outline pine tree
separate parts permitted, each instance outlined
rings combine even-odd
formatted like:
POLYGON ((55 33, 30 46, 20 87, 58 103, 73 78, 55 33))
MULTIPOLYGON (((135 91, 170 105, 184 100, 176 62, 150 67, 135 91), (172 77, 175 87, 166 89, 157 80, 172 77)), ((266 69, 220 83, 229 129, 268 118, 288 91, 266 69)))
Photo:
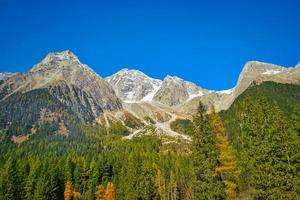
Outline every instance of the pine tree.
POLYGON ((49 182, 47 174, 44 172, 42 176, 39 177, 36 188, 34 194, 34 198, 32 199, 39 200, 46 200, 49 195, 50 195, 49 182))
POLYGON ((139 194, 138 193, 138 180, 139 176, 138 172, 140 169, 140 164, 138 159, 139 159, 135 152, 128 155, 128 158, 126 158, 126 164, 124 167, 123 165, 121 177, 123 180, 125 184, 123 187, 124 189, 124 199, 126 200, 137 199, 139 194))
POLYGON ((291 125, 298 135, 300 138, 300 104, 297 104, 294 108, 292 113, 291 120, 291 125))
POLYGON ((93 159, 90 163, 89 172, 88 185, 87 190, 88 188, 88 193, 90 200, 94 196, 96 191, 95 190, 97 186, 99 183, 99 178, 100 176, 97 164, 97 162, 93 159))
POLYGON ((218 150, 219 153, 218 158, 218 165, 216 169, 217 174, 221 175, 222 180, 226 187, 225 192, 227 196, 227 198, 233 200, 238 198, 237 191, 237 183, 239 179, 240 171, 238 170, 237 163, 233 150, 231 146, 228 141, 228 139, 225 133, 225 130, 220 117, 216 112, 214 107, 212 107, 210 116, 212 123, 213 127, 213 131, 215 135, 216 139, 216 146, 218 150))
POLYGON ((71 200, 73 192, 73 187, 72 183, 68 181, 65 185, 64 198, 64 200, 71 200))
POLYGON ((52 163, 54 164, 50 165, 50 169, 48 169, 49 173, 48 177, 47 178, 49 179, 49 183, 48 187, 49 193, 47 196, 49 198, 54 200, 55 199, 63 199, 64 193, 63 187, 63 182, 61 179, 60 173, 57 166, 53 166, 57 163, 52 163))
POLYGON ((36 187, 38 175, 39 174, 38 170, 40 166, 39 167, 39 163, 35 162, 36 163, 33 163, 30 169, 29 174, 26 181, 25 186, 25 199, 30 200, 34 199, 33 198, 34 192, 36 187))
POLYGON ((139 199, 152 199, 155 192, 154 190, 156 189, 154 188, 155 182, 155 175, 154 171, 151 166, 150 162, 149 162, 146 160, 144 160, 140 170, 139 180, 138 178, 138 183, 139 199))
POLYGON ((262 96, 255 99, 247 98, 243 103, 243 108, 240 119, 242 149, 240 156, 243 162, 242 174, 244 180, 247 184, 253 198, 258 199, 300 199, 299 184, 300 177, 299 170, 300 154, 299 147, 299 138, 296 133, 288 127, 287 121, 282 112, 277 105, 272 105, 262 96))
POLYGON ((216 169, 218 162, 218 152, 215 145, 216 143, 216 138, 212 130, 211 122, 204 106, 200 101, 198 111, 193 120, 194 128, 192 148, 192 159, 195 178, 193 182, 194 190, 194 199, 219 199, 224 197, 224 186, 221 180, 221 177, 216 174, 216 169))
POLYGON ((105 196, 105 200, 116 200, 116 195, 115 197, 116 193, 115 188, 113 184, 114 183, 108 182, 107 186, 106 187, 105 196))
POLYGON ((4 200, 9 200, 20 199, 19 187, 18 182, 18 177, 16 165, 16 161, 10 157, 6 162, 4 168, 5 169, 1 172, 0 183, 0 189, 1 195, 0 193, 0 198, 4 200))

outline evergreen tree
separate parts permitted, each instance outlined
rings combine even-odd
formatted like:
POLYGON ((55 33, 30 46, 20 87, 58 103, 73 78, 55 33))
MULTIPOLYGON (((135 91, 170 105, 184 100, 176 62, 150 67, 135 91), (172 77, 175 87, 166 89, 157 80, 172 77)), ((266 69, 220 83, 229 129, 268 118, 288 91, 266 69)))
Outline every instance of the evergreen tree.
POLYGON ((296 104, 298 105, 294 106, 293 112, 291 118, 291 125, 298 135, 300 138, 300 104, 296 104))
POLYGON ((39 162, 33 162, 30 168, 29 174, 26 181, 25 186, 25 199, 30 200, 32 200, 34 195, 34 192, 36 188, 37 180, 39 173, 38 168, 39 170, 40 165, 39 162))
POLYGON ((94 160, 96 159, 92 159, 91 163, 90 161, 89 174, 87 186, 88 194, 89 199, 92 199, 94 196, 96 191, 95 190, 96 187, 98 187, 99 179, 100 176, 97 164, 98 163, 94 160))
POLYGON ((0 199, 7 200, 12 200, 16 199, 17 200, 22 198, 20 196, 19 179, 17 171, 16 161, 10 157, 6 162, 4 168, 5 169, 1 172, 0 183, 0 199))
POLYGON ((59 170, 58 166, 53 166, 53 164, 50 170, 50 183, 51 193, 50 198, 53 199, 63 199, 64 197, 64 183, 62 177, 62 175, 59 170))
POLYGON ((277 105, 271 105, 262 95, 259 98, 255 99, 247 98, 243 103, 243 110, 240 116, 241 116, 240 124, 242 137, 242 146, 241 157, 243 165, 242 171, 243 179, 247 184, 253 198, 258 199, 299 199, 299 182, 300 178, 299 169, 300 156, 299 145, 299 137, 297 137, 296 133, 289 128, 287 121, 283 114, 277 105))
POLYGON ((141 168, 141 169, 138 181, 139 195, 138 199, 152 199, 154 194, 155 194, 155 186, 154 188, 155 182, 155 176, 154 171, 152 168, 151 164, 145 160, 141 168))
POLYGON ((192 159, 195 177, 194 184, 194 199, 220 199, 224 197, 224 187, 220 175, 216 174, 216 170, 218 162, 218 152, 215 145, 216 143, 216 139, 215 135, 212 130, 212 127, 210 119, 203 104, 200 101, 198 111, 193 120, 194 128, 192 148, 192 159))

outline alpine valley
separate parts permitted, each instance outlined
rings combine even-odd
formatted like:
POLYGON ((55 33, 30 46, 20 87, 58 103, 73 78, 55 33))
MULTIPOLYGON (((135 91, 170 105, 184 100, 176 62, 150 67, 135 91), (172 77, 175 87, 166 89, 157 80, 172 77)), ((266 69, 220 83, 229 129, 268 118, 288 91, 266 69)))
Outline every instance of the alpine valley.
POLYGON ((167 76, 162 80, 151 78, 139 70, 125 68, 108 77, 103 78, 86 65, 81 63, 76 55, 68 51, 50 53, 39 63, 25 73, 0 73, 0 199, 156 199, 164 200, 195 199, 300 199, 300 64, 288 68, 277 65, 254 61, 247 62, 241 72, 235 87, 227 90, 219 91, 209 90, 175 76, 167 76))

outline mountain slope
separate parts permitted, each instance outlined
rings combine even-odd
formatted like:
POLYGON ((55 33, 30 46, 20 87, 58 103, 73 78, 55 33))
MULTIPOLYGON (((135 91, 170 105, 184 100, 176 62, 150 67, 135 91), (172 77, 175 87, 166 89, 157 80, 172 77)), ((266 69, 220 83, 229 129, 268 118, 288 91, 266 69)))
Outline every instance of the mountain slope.
POLYGON ((46 123, 56 124, 57 130, 66 130, 61 132, 67 132, 68 129, 79 122, 93 122, 103 111, 114 111, 122 109, 121 102, 110 85, 86 65, 80 63, 77 57, 71 51, 62 51, 64 52, 49 53, 40 63, 36 65, 29 71, 23 74, 18 74, 11 76, 0 82, 0 129, 4 131, 4 138, 26 137, 36 132, 46 123))
POLYGON ((117 97, 113 89, 109 84, 86 65, 80 63, 77 57, 71 51, 65 51, 57 53, 49 53, 42 61, 42 62, 34 66, 29 72, 13 76, 8 79, 2 84, 0 86, 0 99, 11 95, 17 92, 27 92, 36 89, 45 88, 49 89, 50 93, 58 98, 62 102, 72 106, 77 107, 74 111, 78 110, 77 108, 82 106, 89 107, 90 111, 92 114, 93 118, 96 118, 102 110, 111 110, 109 111, 117 110, 122 108, 121 102, 117 97))
POLYGON ((4 81, 10 77, 15 75, 17 73, 3 72, 5 73, 0 73, 0 81, 4 80, 2 81, 4 81))
POLYGON ((237 83, 231 94, 227 97, 223 99, 219 102, 217 106, 217 110, 224 110, 228 109, 235 99, 241 94, 254 82, 258 84, 269 81, 280 83, 300 84, 300 70, 298 65, 293 68, 287 68, 277 65, 255 61, 251 61, 246 63, 240 75, 237 83))

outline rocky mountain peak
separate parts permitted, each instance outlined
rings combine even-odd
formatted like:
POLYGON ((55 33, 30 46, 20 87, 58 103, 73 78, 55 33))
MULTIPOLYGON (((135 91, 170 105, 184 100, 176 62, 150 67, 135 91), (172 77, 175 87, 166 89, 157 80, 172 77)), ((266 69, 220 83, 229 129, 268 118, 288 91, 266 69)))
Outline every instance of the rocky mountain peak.
POLYGON ((297 71, 297 66, 293 68, 288 68, 268 63, 256 61, 248 61, 244 66, 234 90, 231 91, 230 95, 223 99, 217 108, 219 110, 228 109, 234 100, 241 94, 254 82, 258 84, 268 81, 276 82, 281 83, 299 83, 300 77, 298 69, 297 71))
POLYGON ((184 80, 176 76, 173 76, 167 75, 164 79, 160 88, 155 95, 153 99, 158 102, 169 106, 174 106, 182 103, 193 98, 203 95, 205 91, 204 90, 193 83, 184 80))
POLYGON ((69 50, 64 50, 66 51, 58 52, 52 52, 47 55, 42 62, 48 62, 70 60, 80 63, 79 59, 78 58, 74 53, 69 50))
POLYGON ((125 68, 109 77, 105 78, 111 85, 115 90, 117 94, 117 96, 121 99, 126 103, 132 103, 140 101, 147 101, 152 100, 153 95, 154 95, 160 86, 161 85, 161 81, 157 79, 154 79, 148 76, 142 72, 137 70, 125 68))
POLYGON ((16 73, 7 72, 3 72, 1 73, 0 74, 0 81, 3 80, 5 80, 12 76, 16 75, 16 73))
POLYGON ((246 63, 241 73, 241 77, 244 73, 250 72, 266 74, 274 74, 282 72, 286 70, 287 69, 283 67, 278 65, 263 62, 255 61, 250 61, 246 63))
POLYGON ((74 106, 76 103, 80 108, 83 104, 87 105, 93 114, 93 118, 98 116, 99 112, 107 110, 117 110, 122 108, 121 101, 117 97, 112 87, 102 78, 95 72, 85 64, 80 63, 78 57, 68 50, 66 51, 49 53, 41 62, 37 64, 28 72, 23 74, 19 77, 16 77, 15 80, 10 80, 7 84, 0 87, 0 93, 2 89, 6 91, 4 95, 9 95, 17 91, 26 92, 36 89, 45 88, 50 89, 51 93, 60 94, 59 99, 64 95, 64 100, 60 100, 65 102, 65 99, 73 99, 71 104, 74 106), (65 94, 61 94, 61 91, 65 91, 65 94), (5 88, 11 88, 8 90, 5 88), (81 97, 77 96, 81 94, 81 97))
POLYGON ((167 75, 164 79, 164 81, 182 81, 184 80, 176 76, 167 75))
POLYGON ((52 52, 47 55, 43 60, 32 68, 29 72, 32 73, 39 73, 50 72, 53 74, 61 73, 63 72, 68 74, 69 73, 75 73, 79 71, 87 71, 96 74, 93 70, 86 65, 81 63, 77 56, 75 54, 68 50, 60 52, 52 52))

